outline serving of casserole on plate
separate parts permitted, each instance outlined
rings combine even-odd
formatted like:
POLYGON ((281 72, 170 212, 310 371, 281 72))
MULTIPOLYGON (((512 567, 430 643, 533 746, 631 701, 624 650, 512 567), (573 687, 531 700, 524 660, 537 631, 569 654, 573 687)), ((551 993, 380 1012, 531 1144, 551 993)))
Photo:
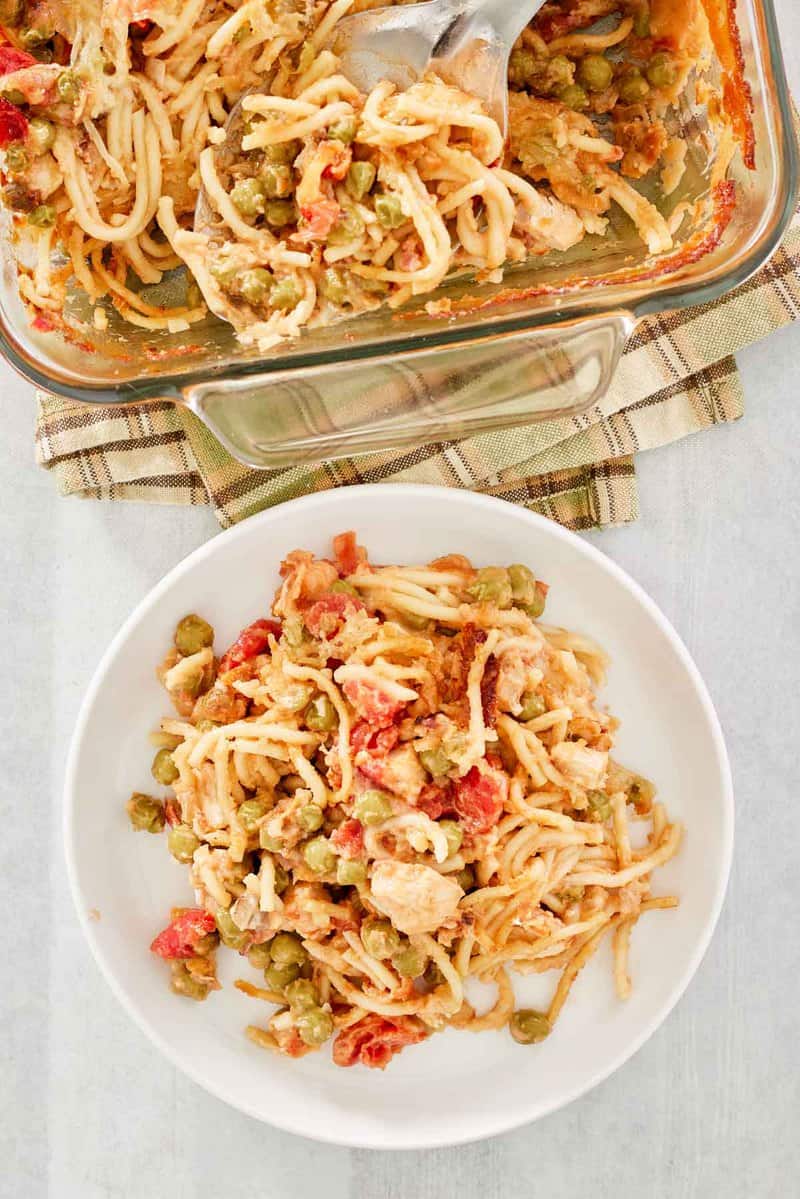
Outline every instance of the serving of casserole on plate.
POLYGON ((721 906, 731 855, 732 805, 729 770, 718 722, 696 668, 669 624, 631 579, 581 539, 548 521, 500 501, 444 489, 398 485, 330 491, 279 506, 214 539, 170 573, 134 612, 101 662, 79 717, 68 764, 65 821, 67 859, 77 908, 98 963, 130 1014, 173 1062, 212 1092, 251 1115, 305 1135, 373 1147, 420 1147, 488 1136, 555 1109, 617 1069, 666 1017, 699 964, 721 906), (357 525, 354 539, 332 537, 357 525))

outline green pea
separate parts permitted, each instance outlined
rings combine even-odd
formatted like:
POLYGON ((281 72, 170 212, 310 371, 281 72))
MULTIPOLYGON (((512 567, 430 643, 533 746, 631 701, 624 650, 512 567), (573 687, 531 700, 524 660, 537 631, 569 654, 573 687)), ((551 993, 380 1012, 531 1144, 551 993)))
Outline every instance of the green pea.
POLYGON ((416 978, 423 974, 425 967, 426 959, 423 954, 409 943, 393 954, 391 961, 397 973, 406 978, 416 978))
POLYGON ((321 828, 323 823, 323 813, 320 807, 314 804, 310 804, 304 806, 297 811, 297 821, 300 827, 306 832, 314 832, 321 828))
POLYGON ((257 267, 245 271, 241 276, 239 286, 242 295, 249 303, 257 305, 264 303, 268 300, 273 283, 273 275, 264 268, 257 267))
POLYGON ((303 848, 303 856, 310 869, 316 874, 326 874, 334 870, 336 866, 336 857, 326 837, 319 836, 307 842, 303 848))
POLYGON ((211 262, 208 268, 210 274, 222 288, 230 290, 236 282, 239 272, 239 268, 230 262, 211 262))
POLYGON ((522 707, 518 717, 522 721, 528 721, 543 715, 546 710, 546 704, 543 697, 533 692, 528 692, 523 695, 522 700, 522 707))
POLYGON ((210 989, 209 984, 205 982, 188 969, 186 961, 172 962, 172 971, 170 983, 173 992, 201 1002, 207 997, 210 989))
POLYGON ((609 797, 603 791, 591 790, 587 792, 587 799, 588 811, 594 820, 601 821, 605 821, 611 816, 611 805, 609 797))
POLYGON ((508 572, 505 568, 497 567, 487 567, 479 570, 474 580, 467 588, 467 592, 470 597, 478 602, 490 602, 501 608, 510 608, 512 601, 512 591, 508 572))
POLYGON ((177 649, 184 656, 190 656, 205 648, 212 647, 214 639, 214 631, 211 625, 196 614, 190 614, 181 619, 175 629, 174 642, 177 649))
POLYGON ((224 945, 240 951, 246 944, 249 939, 249 934, 236 925, 230 913, 227 909, 219 907, 215 915, 215 921, 220 937, 224 945))
POLYGON ((269 942, 263 942, 252 946, 247 954, 248 960, 253 967, 263 971, 271 964, 271 954, 269 942))
POLYGON ((345 184, 348 192, 356 201, 361 201, 373 186, 376 176, 376 168, 372 163, 365 161, 357 161, 350 164, 347 174, 345 184))
POLYGON ((333 1020, 331 1015, 318 1007, 312 1007, 304 1010, 296 1016, 296 1027, 304 1043, 310 1046, 319 1047, 326 1042, 333 1033, 333 1020))
POLYGON ((272 853, 280 853, 283 849, 283 843, 280 839, 268 834, 265 826, 261 826, 259 833, 259 844, 261 848, 267 850, 272 853))
POLYGON ((275 890, 278 895, 283 894, 290 884, 290 878, 288 873, 279 861, 273 863, 275 878, 275 890))
POLYGON ((346 117, 330 126, 328 130, 328 137, 332 139, 340 141, 346 144, 352 143, 355 138, 357 129, 357 123, 354 117, 346 117))
POLYGON ((335 729, 338 724, 338 718, 335 707, 329 697, 322 692, 310 702, 304 713, 304 719, 308 728, 314 731, 329 732, 335 729))
POLYGON ((300 978, 290 984, 286 989, 286 999, 293 1010, 300 1011, 319 1006, 319 994, 312 980, 300 978))
POLYGON ((401 948, 402 943, 400 935, 389 920, 371 917, 364 921, 361 930, 361 939, 365 949, 372 956, 379 959, 388 959, 401 948))
POLYGON ((294 178, 291 166, 280 164, 267 164, 263 169, 261 177, 264 193, 270 199, 284 198, 290 195, 294 190, 294 178))
POLYGON ((286 165, 291 164, 301 151, 303 145, 298 141, 293 139, 288 141, 270 145, 264 148, 263 152, 265 161, 271 164, 278 165, 286 165))
POLYGON ((410 628, 416 630, 425 630, 429 629, 431 622, 429 618, 410 612, 402 612, 399 615, 403 623, 410 628))
POLYGON ((286 932, 279 932, 273 939, 270 946, 272 960, 279 964, 296 964, 301 965, 305 963, 308 957, 307 953, 297 935, 286 932))
POLYGON ((561 89, 558 93, 558 99, 568 108, 575 111, 583 111, 588 105, 588 96, 584 88, 577 84, 571 84, 561 89))
POLYGON ((554 94, 573 83, 575 67, 571 60, 563 55, 556 55, 547 61, 547 90, 550 94, 554 94))
POLYGON ((255 832, 261 819, 267 814, 268 806, 264 801, 256 798, 251 798, 242 802, 237 809, 237 819, 247 833, 255 832))
POLYGON ((633 104, 641 102, 649 95, 650 89, 648 81, 636 70, 624 75, 619 83, 619 97, 625 104, 633 104))
POLYGON ((527 566, 519 564, 512 564, 508 569, 508 576, 511 587, 512 599, 516 605, 522 605, 534 602, 536 595, 536 580, 534 575, 527 566))
POLYGON ((135 830, 157 833, 161 832, 165 825, 165 811, 163 803, 153 797, 135 791, 127 803, 126 808, 131 825, 135 830))
POLYGON ((588 54, 581 59, 577 69, 577 80, 585 89, 591 92, 601 92, 607 89, 611 83, 613 76, 613 67, 603 54, 588 54))
POLYGON ((344 579, 338 579, 330 586, 329 590, 333 593, 350 594, 348 595, 358 596, 358 590, 350 583, 344 579))
POLYGON ((272 200, 266 204, 264 213, 267 223, 274 227, 283 227, 297 222, 298 216, 298 211, 294 202, 290 200, 272 200))
POLYGON ((651 58, 646 69, 647 79, 652 86, 658 88, 667 88, 674 85, 678 77, 678 67, 672 56, 665 52, 658 52, 651 58))
POLYGON ((270 295, 270 305, 281 310, 289 310, 295 308, 303 296, 301 285, 293 278, 285 277, 276 282, 270 295))
POLYGON ((353 810, 353 816, 363 824, 370 825, 376 825, 390 818, 393 814, 393 806, 388 796, 377 790, 371 789, 362 793, 355 802, 353 810))
POLYGON ((28 168, 30 160, 27 151, 21 142, 14 142, 7 147, 5 153, 5 162, 7 170, 12 173, 22 173, 28 168))
POLYGON ((374 203, 375 214, 380 225, 387 229, 393 229, 403 224, 406 219, 400 199, 396 195, 386 193, 376 196, 374 203))
POLYGON ((540 63, 535 54, 527 48, 520 47, 513 49, 509 60, 508 77, 511 84, 517 87, 522 87, 539 74, 540 63))
POLYGON ((64 70, 58 77, 56 85, 59 96, 66 103, 75 103, 79 97, 81 89, 80 81, 74 71, 68 70, 64 70))
POLYGON ((264 212, 266 191, 263 182, 257 178, 245 178, 236 182, 230 193, 231 202, 243 216, 254 217, 264 212))
POLYGON ((418 752, 418 757, 422 765, 432 776, 436 777, 444 775, 452 768, 454 764, 444 751, 442 747, 439 746, 434 749, 422 750, 418 752))
POLYGON ((468 865, 459 871, 453 876, 463 891, 467 892, 475 886, 476 879, 474 870, 472 866, 468 865))
POLYGON ((318 280, 318 289, 321 295, 332 303, 339 305, 343 304, 347 297, 347 289, 344 272, 334 267, 325 270, 318 280))
POLYGON ((28 133, 28 144, 35 155, 41 155, 53 146, 55 138, 55 128, 52 122, 40 117, 34 117, 29 120, 28 133))
POLYGON ((220 722, 215 721, 208 719, 201 719, 195 727, 199 732, 206 733, 215 728, 220 727, 220 722))
POLYGON ((182 743, 184 737, 159 731, 150 735, 149 741, 158 748, 166 748, 169 750, 173 750, 182 743))
POLYGON ((533 620, 539 619, 542 615, 544 611, 546 602, 546 594, 537 586, 534 599, 529 603, 520 605, 521 609, 533 620))
POLYGON ((456 821, 446 819, 437 821, 439 829, 444 833, 448 846, 448 858, 457 853, 461 847, 463 840, 463 830, 461 825, 456 821))
POLYGON ((45 204, 34 207, 27 216, 28 223, 36 227, 47 228, 51 227, 55 224, 56 216, 56 210, 52 205, 45 204))
POLYGON ((356 212, 349 211, 344 213, 330 231, 328 235, 328 243, 332 245, 342 245, 358 239, 363 235, 365 228, 364 222, 356 212))
POLYGON ((187 864, 192 862, 194 853, 200 845, 200 841, 189 826, 180 824, 170 828, 168 835, 168 848, 173 857, 179 862, 187 864))
POLYGON ((280 991, 297 979, 300 972, 300 966, 296 963, 278 963, 272 962, 264 971, 265 979, 269 986, 275 990, 280 991))
POLYGON ((166 749, 160 749, 154 757, 151 767, 151 772, 154 778, 163 785, 168 786, 175 782, 179 776, 179 772, 171 753, 166 749))
POLYGON ((342 859, 337 862, 337 883, 342 886, 357 886, 365 882, 367 873, 364 862, 342 859))
POLYGON ((550 1034, 551 1026, 549 1021, 544 1013, 531 1009, 519 1009, 513 1013, 509 1020, 509 1029, 513 1038, 520 1044, 532 1044, 542 1041, 550 1034))

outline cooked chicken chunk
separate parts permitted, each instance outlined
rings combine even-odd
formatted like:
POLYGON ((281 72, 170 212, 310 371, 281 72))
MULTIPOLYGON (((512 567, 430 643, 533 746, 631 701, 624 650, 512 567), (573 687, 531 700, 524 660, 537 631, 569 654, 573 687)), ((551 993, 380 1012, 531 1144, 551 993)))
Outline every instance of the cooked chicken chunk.
POLYGON ((458 904, 464 893, 457 883, 427 866, 386 860, 377 862, 372 870, 371 887, 373 901, 380 911, 389 918, 398 930, 409 935, 433 931, 456 913, 458 904))

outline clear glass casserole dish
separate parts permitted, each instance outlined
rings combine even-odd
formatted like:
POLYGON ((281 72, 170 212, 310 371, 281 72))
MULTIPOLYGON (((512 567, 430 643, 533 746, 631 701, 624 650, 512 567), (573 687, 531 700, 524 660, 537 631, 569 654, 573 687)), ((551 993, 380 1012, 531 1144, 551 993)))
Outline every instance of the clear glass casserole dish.
MULTIPOLYGON (((452 280, 434 295, 452 300, 448 315, 431 317, 420 303, 394 312, 382 308, 351 321, 309 331, 263 355, 238 345, 229 326, 212 319, 181 334, 158 334, 113 321, 102 334, 82 318, 78 296, 74 316, 82 333, 72 341, 30 327, 20 300, 9 239, 4 238, 0 306, 0 348, 11 364, 32 382, 59 395, 103 405, 170 399, 191 409, 238 459, 255 467, 268 467, 452 438, 583 410, 606 391, 626 341, 640 319, 647 315, 714 300, 762 266, 779 242, 795 204, 797 161, 791 110, 771 0, 739 0, 736 11, 744 77, 752 94, 753 163, 737 151, 725 182, 712 188, 704 111, 688 104, 679 117, 689 142, 688 168, 668 207, 706 200, 710 217, 662 259, 651 260, 627 219, 616 220, 603 238, 587 237, 569 253, 538 258, 507 270, 502 285, 452 280)), ((160 284, 159 300, 168 300, 168 289, 185 286, 180 279, 160 284)))

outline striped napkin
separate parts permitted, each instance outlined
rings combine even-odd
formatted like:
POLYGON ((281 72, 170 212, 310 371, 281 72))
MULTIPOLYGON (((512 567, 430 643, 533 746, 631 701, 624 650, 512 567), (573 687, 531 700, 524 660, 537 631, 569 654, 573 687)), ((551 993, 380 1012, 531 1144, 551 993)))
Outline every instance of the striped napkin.
POLYGON ((281 469, 255 472, 234 460, 192 414, 166 401, 124 408, 93 407, 39 393, 36 438, 37 461, 51 471, 62 494, 99 499, 211 505, 221 525, 229 526, 264 508, 299 495, 340 485, 369 482, 425 482, 467 488, 516 502, 575 529, 625 524, 639 515, 634 455, 718 424, 732 422, 743 414, 743 398, 734 353, 800 317, 800 212, 796 214, 780 249, 755 277, 714 304, 647 318, 628 345, 610 389, 601 402, 581 415, 435 445, 281 469))

